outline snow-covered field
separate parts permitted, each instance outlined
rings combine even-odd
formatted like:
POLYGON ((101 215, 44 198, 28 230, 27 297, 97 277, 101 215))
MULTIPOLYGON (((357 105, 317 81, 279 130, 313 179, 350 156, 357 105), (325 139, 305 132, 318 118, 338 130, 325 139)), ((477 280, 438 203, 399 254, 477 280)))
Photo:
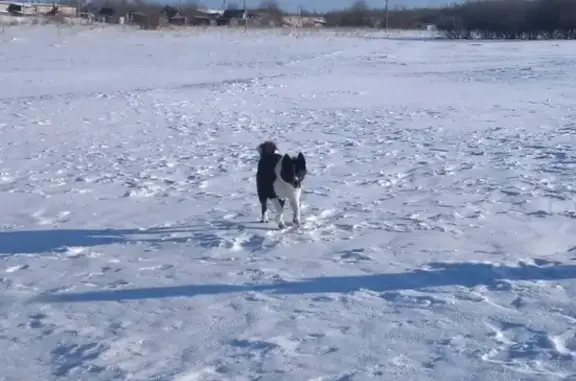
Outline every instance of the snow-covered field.
POLYGON ((265 32, 234 33, 128 32, 115 28, 55 30, 54 26, 6 28, 0 38, 0 381, 80 380, 85 381, 353 381, 368 380, 445 381, 576 380, 576 186, 574 182, 576 163, 576 43, 570 42, 460 42, 315 36, 274 36, 265 32), (302 230, 279 234, 272 224, 260 224, 255 187, 256 145, 272 137, 286 153, 305 153, 310 171, 305 183, 302 230))

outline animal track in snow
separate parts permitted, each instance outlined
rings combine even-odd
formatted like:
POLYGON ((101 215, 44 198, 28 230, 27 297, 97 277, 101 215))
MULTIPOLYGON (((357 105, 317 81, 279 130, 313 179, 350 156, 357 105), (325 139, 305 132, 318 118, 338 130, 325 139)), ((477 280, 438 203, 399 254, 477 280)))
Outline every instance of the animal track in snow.
POLYGON ((352 263, 354 264, 358 262, 367 261, 369 262, 373 260, 368 255, 364 254, 367 251, 364 249, 354 249, 350 250, 345 250, 335 254, 339 254, 339 261, 346 263, 352 263))
POLYGON ((238 380, 350 381, 360 379, 439 379, 455 381, 474 376, 477 369, 489 380, 574 379, 574 252, 574 143, 573 60, 570 46, 561 42, 534 44, 428 42, 397 38, 343 38, 330 32, 291 31, 289 36, 256 29, 237 34, 232 28, 217 32, 167 31, 146 35, 115 28, 65 28, 55 42, 42 26, 8 29, 25 37, 6 41, 3 65, 5 85, 0 90, 0 109, 8 111, 1 123, 0 188, 4 209, 0 239, 0 348, 4 348, 1 377, 34 379, 219 381, 238 380), (310 168, 303 191, 302 227, 279 233, 273 223, 260 225, 254 180, 258 157, 254 147, 264 139, 275 139, 283 152, 304 151, 310 168), (43 64, 40 71, 27 57, 32 50, 43 64), (564 81, 536 82, 562 76, 564 81), (33 304, 21 302, 38 294, 33 304), (401 92, 381 92, 393 86, 401 92))
POLYGON ((91 374, 101 373, 106 370, 104 367, 92 364, 92 361, 97 359, 108 347, 104 344, 93 342, 92 343, 80 344, 73 343, 67 344, 63 343, 54 348, 50 353, 52 366, 54 367, 53 374, 59 377, 65 377, 74 374, 82 374, 89 378, 91 374))
POLYGON ((556 335, 546 331, 533 329, 525 325, 506 322, 485 323, 491 331, 489 335, 493 338, 496 344, 494 348, 481 356, 484 361, 500 364, 518 372, 540 374, 544 373, 564 377, 576 373, 576 367, 573 361, 576 355, 576 331, 568 330, 556 335))
POLYGON ((13 273, 22 270, 28 269, 29 267, 30 266, 26 264, 24 265, 19 265, 6 268, 5 272, 8 273, 13 273))

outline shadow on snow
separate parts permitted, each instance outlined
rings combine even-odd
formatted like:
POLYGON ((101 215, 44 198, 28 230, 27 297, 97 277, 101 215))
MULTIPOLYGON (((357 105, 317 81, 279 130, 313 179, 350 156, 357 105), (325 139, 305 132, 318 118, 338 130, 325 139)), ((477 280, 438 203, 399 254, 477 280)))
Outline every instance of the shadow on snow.
POLYGON ((240 292, 262 292, 281 295, 296 295, 330 293, 347 293, 363 290, 370 290, 376 292, 423 289, 427 288, 451 286, 474 287, 482 284, 494 291, 508 290, 511 285, 506 281, 522 281, 570 279, 576 277, 576 265, 559 265, 542 267, 533 265, 520 267, 506 267, 472 263, 432 263, 433 270, 423 270, 401 273, 392 273, 372 275, 338 276, 313 278, 301 281, 269 284, 241 285, 227 284, 183 285, 179 286, 140 288, 52 294, 41 295, 33 298, 32 302, 43 303, 110 301, 117 301, 217 295, 240 292))
POLYGON ((33 254, 58 252, 64 250, 68 247, 91 247, 115 244, 140 243, 176 243, 193 242, 197 245, 208 248, 218 246, 222 239, 214 231, 241 230, 275 230, 269 225, 253 222, 235 222, 222 220, 202 225, 175 227, 159 227, 143 229, 64 229, 42 230, 10 231, 0 232, 0 257, 21 254, 33 254), (181 236, 173 236, 177 233, 181 236))

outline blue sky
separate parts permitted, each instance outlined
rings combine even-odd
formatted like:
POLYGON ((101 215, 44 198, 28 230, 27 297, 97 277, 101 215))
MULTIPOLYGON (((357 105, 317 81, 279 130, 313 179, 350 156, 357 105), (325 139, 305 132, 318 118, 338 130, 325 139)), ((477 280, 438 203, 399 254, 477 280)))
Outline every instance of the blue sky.
MULTIPOLYGON (((293 11, 297 10, 298 4, 303 4, 305 10, 316 10, 320 12, 343 8, 354 3, 354 0, 276 0, 280 7, 288 11, 293 11)), ((389 0, 390 6, 404 6, 408 7, 419 6, 435 6, 460 2, 457 0, 389 0)), ((208 7, 216 7, 220 8, 224 0, 199 0, 200 3, 208 7)), ((384 8, 385 0, 365 0, 368 5, 372 7, 384 8)), ((263 0, 246 0, 247 7, 254 7, 260 4, 263 0)), ((234 3, 242 5, 243 0, 226 0, 230 3, 234 3)), ((170 2, 166 0, 164 2, 170 2)))

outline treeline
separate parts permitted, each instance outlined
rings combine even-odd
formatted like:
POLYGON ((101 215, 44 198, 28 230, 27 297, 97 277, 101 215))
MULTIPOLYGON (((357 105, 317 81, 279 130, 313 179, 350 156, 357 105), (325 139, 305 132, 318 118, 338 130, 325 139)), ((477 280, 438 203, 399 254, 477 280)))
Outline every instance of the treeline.
MULTIPOLYGON (((325 18, 325 27, 358 27, 404 29, 423 29, 430 25, 434 25, 442 36, 451 39, 576 39, 576 0, 470 0, 465 3, 438 8, 384 9, 369 8, 364 1, 358 1, 346 9, 325 13, 312 12, 302 9, 301 16, 315 16, 325 18)), ((115 7, 117 13, 134 12, 149 17, 166 13, 167 6, 147 0, 105 0, 105 5, 115 7)), ((248 11, 267 15, 280 22, 281 18, 290 14, 281 9, 275 0, 263 0, 258 8, 248 11)), ((167 7, 172 9, 178 8, 180 15, 191 18, 198 13, 198 9, 204 7, 199 3, 186 2, 178 6, 167 7)), ((237 4, 229 1, 229 8, 238 8, 237 4)), ((61 3, 70 2, 74 3, 75 0, 62 0, 61 3)))
POLYGON ((421 29, 432 23, 441 10, 437 8, 420 8, 402 9, 396 8, 387 10, 381 9, 369 8, 364 1, 356 1, 351 7, 341 10, 330 12, 323 15, 326 20, 326 26, 331 27, 361 27, 378 28, 405 29, 421 29))
POLYGON ((326 14, 327 25, 334 26, 361 27, 387 27, 397 29, 421 29, 429 25, 434 25, 443 36, 450 39, 470 39, 474 38, 487 39, 576 39, 576 0, 473 0, 462 4, 438 8, 391 9, 387 12, 381 9, 370 9, 362 2, 358 2, 348 9, 326 14))
POLYGON ((519 0, 494 0, 469 3, 446 10, 436 22, 437 27, 447 38, 456 39, 468 39, 472 38, 491 39, 505 39, 509 40, 524 39, 528 40, 543 39, 576 39, 576 0, 537 0, 533 1, 519 0))

